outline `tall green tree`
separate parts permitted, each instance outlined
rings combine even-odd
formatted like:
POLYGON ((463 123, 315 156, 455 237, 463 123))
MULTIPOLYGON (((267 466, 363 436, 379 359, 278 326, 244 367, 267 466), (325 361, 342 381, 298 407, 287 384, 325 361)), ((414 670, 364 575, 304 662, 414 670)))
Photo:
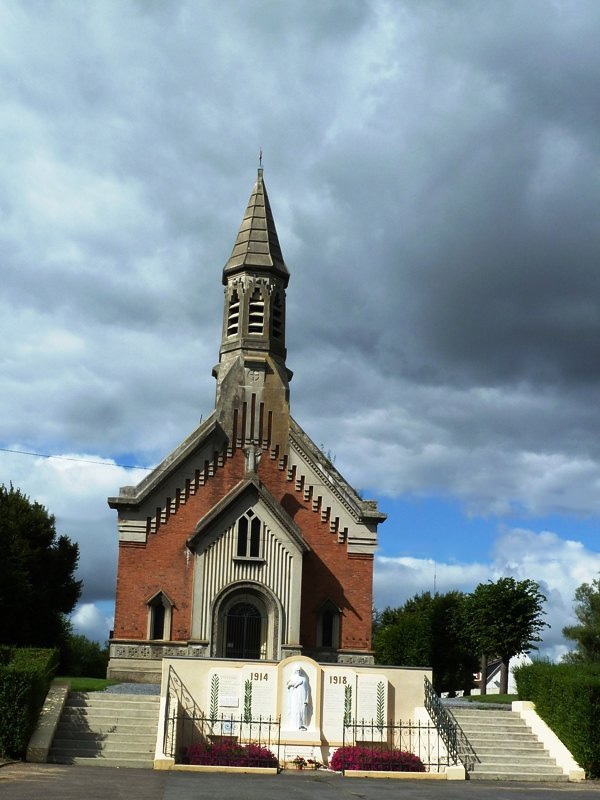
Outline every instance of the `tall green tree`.
POLYGON ((529 652, 537 647, 534 643, 541 640, 539 633, 548 625, 543 620, 543 604, 546 600, 535 581, 529 580, 517 581, 513 578, 505 577, 493 582, 479 584, 469 598, 466 617, 468 631, 480 656, 500 658, 502 663, 500 686, 500 693, 508 693, 508 670, 510 658, 522 652, 529 652))
POLYGON ((565 637, 572 640, 576 643, 575 650, 567 654, 563 660, 570 662, 600 662, 600 579, 594 579, 591 584, 583 583, 576 590, 574 600, 574 611, 579 623, 578 625, 564 627, 562 632, 565 637))
POLYGON ((17 488, 0 485, 0 643, 6 644, 40 646, 55 646, 61 643, 69 629, 64 616, 73 610, 81 591, 81 582, 74 579, 74 574, 78 560, 78 546, 63 535, 57 536, 54 517, 40 504, 32 501, 17 488))
POLYGON ((428 592, 416 595, 399 608, 387 608, 376 617, 374 628, 374 641, 375 655, 377 663, 407 666, 428 666, 432 667, 433 685, 437 692, 447 691, 452 692, 458 689, 469 691, 473 683, 473 674, 477 668, 477 657, 465 632, 464 615, 466 599, 462 593, 454 591, 443 594, 432 595, 428 592))

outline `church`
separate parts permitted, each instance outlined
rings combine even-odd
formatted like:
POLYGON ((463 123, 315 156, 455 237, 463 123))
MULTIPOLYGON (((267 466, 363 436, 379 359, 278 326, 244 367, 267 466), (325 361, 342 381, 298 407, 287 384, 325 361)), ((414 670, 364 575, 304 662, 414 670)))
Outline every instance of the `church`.
POLYGON ((218 364, 212 369, 216 384, 215 410, 137 486, 125 486, 107 503, 118 512, 119 549, 114 630, 111 637, 108 678, 160 682, 162 658, 174 657, 279 661, 294 656, 307 656, 318 662, 372 665, 371 634, 373 563, 378 524, 385 519, 374 501, 361 499, 290 414, 290 371, 286 364, 286 292, 290 275, 283 258, 261 167, 230 257, 223 270, 224 308, 218 364))

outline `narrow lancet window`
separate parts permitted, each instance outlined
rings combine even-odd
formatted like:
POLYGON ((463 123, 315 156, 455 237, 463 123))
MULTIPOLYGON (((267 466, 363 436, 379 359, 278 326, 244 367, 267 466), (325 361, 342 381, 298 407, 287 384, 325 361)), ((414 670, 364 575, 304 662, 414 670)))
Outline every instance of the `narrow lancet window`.
POLYGON ((321 607, 318 614, 317 629, 317 643, 319 647, 330 649, 337 649, 339 645, 340 625, 340 609, 335 606, 331 601, 326 601, 321 607))
POLYGON ((162 592, 158 592, 148 603, 148 638, 152 640, 169 640, 171 633, 171 626, 172 604, 168 597, 162 592))

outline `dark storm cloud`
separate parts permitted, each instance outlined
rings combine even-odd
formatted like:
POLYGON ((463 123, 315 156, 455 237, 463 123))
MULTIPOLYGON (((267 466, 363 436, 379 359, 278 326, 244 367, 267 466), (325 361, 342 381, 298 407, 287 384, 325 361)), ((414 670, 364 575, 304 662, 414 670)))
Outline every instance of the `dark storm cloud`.
POLYGON ((316 440, 328 444, 357 483, 396 492, 448 491, 476 508, 508 509, 514 501, 532 508, 557 508, 557 493, 543 480, 552 458, 559 458, 566 485, 559 507, 596 509, 595 482, 600 472, 599 436, 599 236, 595 219, 600 195, 598 139, 600 8, 594 3, 373 2, 99 3, 27 7, 7 3, 1 69, 7 86, 0 170, 4 281, 0 294, 0 333, 7 345, 1 359, 0 407, 10 442, 134 454, 144 463, 160 458, 212 410, 215 386, 209 374, 218 354, 222 301, 221 270, 231 250, 250 189, 259 147, 265 152, 265 175, 286 262, 291 270, 287 333, 294 413, 316 440), (366 457, 352 456, 349 436, 364 443, 366 457))

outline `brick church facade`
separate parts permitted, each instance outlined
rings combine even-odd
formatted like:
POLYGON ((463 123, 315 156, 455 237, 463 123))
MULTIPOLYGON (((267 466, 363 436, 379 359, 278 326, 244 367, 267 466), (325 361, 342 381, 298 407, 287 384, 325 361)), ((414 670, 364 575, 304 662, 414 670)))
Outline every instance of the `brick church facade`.
POLYGON ((298 653, 323 662, 370 664, 373 562, 378 523, 386 519, 373 501, 362 500, 290 415, 289 385, 292 375, 286 365, 286 290, 290 275, 284 263, 261 168, 232 252, 223 272, 225 300, 219 362, 212 372, 217 382, 215 411, 138 485, 122 487, 108 504, 118 512, 119 550, 114 631, 110 643, 109 676, 121 679, 158 680, 162 656, 279 660, 298 653))

